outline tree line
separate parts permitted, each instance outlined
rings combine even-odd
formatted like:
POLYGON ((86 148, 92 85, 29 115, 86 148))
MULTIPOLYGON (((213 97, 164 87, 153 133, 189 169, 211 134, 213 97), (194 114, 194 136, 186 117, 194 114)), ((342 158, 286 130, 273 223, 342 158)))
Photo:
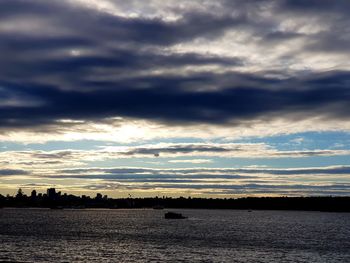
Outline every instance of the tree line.
POLYGON ((153 208, 157 209, 168 208, 214 209, 235 209, 258 210, 294 210, 317 211, 344 212, 350 212, 350 196, 329 196, 289 197, 285 196, 281 197, 253 197, 231 198, 206 198, 180 197, 176 198, 168 197, 156 197, 134 198, 130 197, 126 198, 109 198, 107 195, 103 196, 99 193, 94 197, 84 195, 80 196, 58 192, 53 188, 48 188, 46 194, 38 193, 34 189, 28 197, 20 188, 15 196, 4 196, 0 194, 0 207, 33 207, 59 209, 68 208, 78 209, 79 208, 110 208, 114 209, 121 208, 153 208))

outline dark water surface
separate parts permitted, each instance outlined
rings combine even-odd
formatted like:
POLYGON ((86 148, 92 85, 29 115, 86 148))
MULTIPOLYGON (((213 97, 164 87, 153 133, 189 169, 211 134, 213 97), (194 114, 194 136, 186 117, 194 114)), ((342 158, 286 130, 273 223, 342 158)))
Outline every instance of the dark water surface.
POLYGON ((250 213, 246 211, 218 210, 177 210, 190 218, 181 220, 168 220, 162 219, 166 210, 55 210, 33 209, 0 209, 0 262, 130 262, 294 262, 342 262, 350 262, 350 213, 331 213, 288 211, 254 211, 250 213))

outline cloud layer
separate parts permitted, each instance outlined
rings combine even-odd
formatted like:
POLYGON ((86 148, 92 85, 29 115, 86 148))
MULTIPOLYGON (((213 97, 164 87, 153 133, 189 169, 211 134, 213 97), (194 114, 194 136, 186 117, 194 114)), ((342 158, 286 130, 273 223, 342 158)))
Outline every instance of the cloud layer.
POLYGON ((206 1, 196 1, 186 9, 175 3, 169 6, 156 2, 150 3, 148 7, 152 10, 157 7, 159 15, 149 17, 144 4, 123 5, 121 1, 110 1, 110 9, 96 9, 76 1, 2 1, 0 36, 1 40, 0 49, 2 55, 0 81, 0 125, 2 129, 17 127, 31 127, 54 124, 63 119, 96 121, 116 117, 143 119, 168 123, 202 123, 226 125, 238 125, 243 123, 276 118, 304 118, 319 117, 327 119, 348 120, 347 104, 350 98, 349 86, 350 76, 348 65, 345 61, 349 33, 338 24, 347 22, 350 18, 344 11, 348 3, 340 1, 335 4, 327 1, 322 4, 281 1, 219 1, 215 7, 216 13, 211 12, 211 5, 206 1), (308 71, 291 70, 292 65, 277 70, 269 58, 263 66, 253 60, 259 53, 259 49, 245 50, 239 39, 232 38, 232 34, 243 35, 253 46, 278 47, 286 49, 274 61, 293 63, 293 56, 304 56, 310 60, 308 71), (340 60, 336 54, 331 55, 333 60, 338 60, 338 66, 326 67, 321 71, 312 65, 311 61, 317 51, 324 55, 327 48, 342 54, 344 60, 340 60), (210 45, 220 40, 223 48, 229 40, 239 44, 241 55, 213 50, 210 54, 198 48, 202 42, 210 45), (301 23, 308 18, 315 28, 307 29, 301 23), (132 8, 138 15, 126 16, 121 10, 126 12, 132 8), (323 22, 325 9, 332 10, 329 18, 323 22), (291 43, 299 48, 299 55, 293 54, 291 43), (269 16, 278 10, 280 15, 269 16), (337 36, 332 29, 338 27, 337 36), (293 41, 299 41, 297 46, 293 41))
MULTIPOLYGON (((33 187, 33 183, 40 188, 40 183, 34 182, 46 182, 64 189, 84 191, 114 191, 114 194, 124 195, 128 192, 132 192, 139 196, 151 195, 155 193, 170 194, 186 192, 197 195, 259 195, 263 194, 272 195, 345 195, 350 192, 350 183, 349 179, 350 171, 349 166, 334 166, 332 167, 298 168, 290 169, 252 168, 202 168, 180 169, 158 169, 125 167, 121 168, 85 168, 48 171, 40 174, 27 174, 29 183, 21 183, 20 187, 29 188, 33 187)), ((48 183, 41 186, 46 188, 48 183)))
POLYGON ((349 168, 343 164, 350 153, 346 142, 337 140, 338 147, 315 142, 309 149, 303 140, 295 141, 298 147, 269 144, 267 136, 311 132, 350 132, 349 102, 350 98, 350 30, 349 1, 249 0, 142 1, 104 0, 2 0, 0 4, 0 180, 0 189, 20 186, 53 185, 83 190, 118 189, 125 191, 178 193, 215 194, 349 194, 349 168), (254 164, 253 160, 274 160, 276 168, 226 168, 229 162, 238 158, 254 164), (73 142, 93 139, 99 146, 77 150, 69 145, 56 147, 60 150, 44 150, 51 143, 73 142), (305 161, 318 160, 316 168, 288 168, 286 159, 291 163, 297 159, 305 161), (113 167, 125 162, 125 166, 150 166, 139 168, 113 167), (44 144, 31 148, 30 142, 39 142, 44 144), (200 166, 189 171, 180 167, 200 166), (253 136, 260 138, 260 143, 253 142, 253 136), (13 142, 22 143, 19 151, 13 142), (238 139, 245 139, 244 143, 233 142, 238 139), (320 159, 329 161, 326 165, 320 159), (223 167, 216 170, 215 165, 223 167))

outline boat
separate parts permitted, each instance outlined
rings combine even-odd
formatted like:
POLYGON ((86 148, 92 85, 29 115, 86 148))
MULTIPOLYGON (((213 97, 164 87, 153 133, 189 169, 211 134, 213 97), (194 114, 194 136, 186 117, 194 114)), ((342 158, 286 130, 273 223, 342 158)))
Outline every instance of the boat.
POLYGON ((171 212, 167 212, 167 214, 166 212, 164 216, 165 218, 166 219, 184 219, 188 218, 184 216, 180 213, 171 212))

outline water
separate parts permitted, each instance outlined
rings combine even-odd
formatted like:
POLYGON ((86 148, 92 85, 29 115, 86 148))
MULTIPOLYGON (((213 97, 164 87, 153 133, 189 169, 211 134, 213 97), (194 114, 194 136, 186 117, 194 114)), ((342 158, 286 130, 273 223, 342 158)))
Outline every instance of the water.
POLYGON ((190 218, 182 220, 164 220, 163 216, 166 210, 56 210, 34 209, 0 209, 0 262, 149 262, 290 262, 342 262, 350 262, 350 213, 334 213, 283 211, 254 211, 250 213, 246 211, 214 210, 177 210, 190 218))

